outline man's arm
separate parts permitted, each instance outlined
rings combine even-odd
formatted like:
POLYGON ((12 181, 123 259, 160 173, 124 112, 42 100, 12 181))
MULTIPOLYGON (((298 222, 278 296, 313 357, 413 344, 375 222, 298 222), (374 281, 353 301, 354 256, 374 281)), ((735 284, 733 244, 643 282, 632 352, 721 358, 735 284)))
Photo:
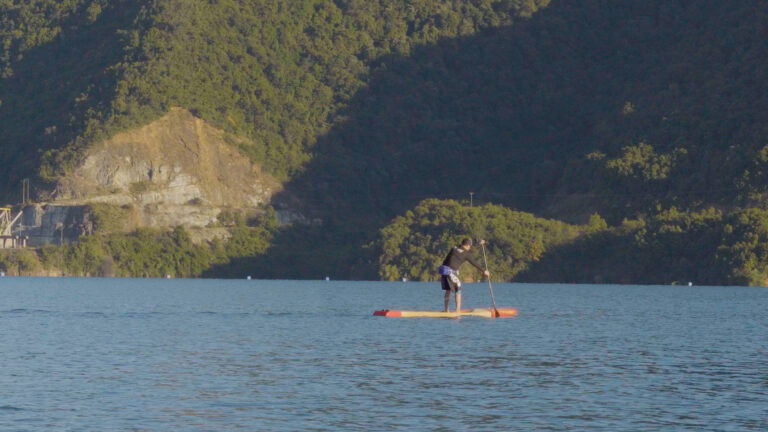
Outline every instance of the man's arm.
POLYGON ((475 261, 471 256, 467 255, 467 261, 483 273, 486 277, 490 277, 490 275, 489 271, 484 268, 480 266, 480 264, 475 261))
POLYGON ((481 271, 485 271, 484 267, 483 267, 472 258, 471 256, 467 255, 467 261, 479 270, 481 271))

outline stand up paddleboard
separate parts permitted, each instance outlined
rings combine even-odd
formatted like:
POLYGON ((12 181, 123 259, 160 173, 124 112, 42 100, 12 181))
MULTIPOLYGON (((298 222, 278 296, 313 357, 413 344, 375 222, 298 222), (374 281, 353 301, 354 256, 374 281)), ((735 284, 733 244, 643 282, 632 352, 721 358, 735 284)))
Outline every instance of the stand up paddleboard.
MULTIPOLYGON (((493 318, 497 316, 493 308, 477 308, 473 309, 464 309, 459 312, 425 311, 401 310, 378 310, 373 313, 374 316, 395 317, 405 318, 414 317, 456 318, 463 316, 472 316, 489 318, 493 318)), ((511 308, 498 308, 498 317, 510 317, 518 315, 517 309, 511 308)))

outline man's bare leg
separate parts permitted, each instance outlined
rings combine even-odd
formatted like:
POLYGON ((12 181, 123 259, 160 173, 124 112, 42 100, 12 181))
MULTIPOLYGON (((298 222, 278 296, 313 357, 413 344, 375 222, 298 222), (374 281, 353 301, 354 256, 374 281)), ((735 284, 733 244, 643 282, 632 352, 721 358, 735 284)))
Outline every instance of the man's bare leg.
POLYGON ((461 304, 462 298, 460 290, 459 292, 458 290, 455 294, 456 312, 460 312, 461 310, 461 304))
POLYGON ((444 312, 448 312, 449 310, 450 293, 451 292, 447 290, 443 292, 445 292, 444 301, 444 312))

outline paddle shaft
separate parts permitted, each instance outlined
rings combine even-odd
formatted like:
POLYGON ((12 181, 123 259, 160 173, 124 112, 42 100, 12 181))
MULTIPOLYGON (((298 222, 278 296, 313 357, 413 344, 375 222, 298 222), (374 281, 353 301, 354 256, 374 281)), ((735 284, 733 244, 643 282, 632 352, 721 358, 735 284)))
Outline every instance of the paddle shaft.
MULTIPOLYGON (((489 290, 491 298, 494 311, 497 317, 499 314, 498 309, 496 305, 492 287, 492 284, 489 276, 488 278, 489 290)), ((481 242, 481 247, 482 247, 484 263, 486 272, 488 272, 488 268, 486 254, 485 250, 484 243, 481 242)))

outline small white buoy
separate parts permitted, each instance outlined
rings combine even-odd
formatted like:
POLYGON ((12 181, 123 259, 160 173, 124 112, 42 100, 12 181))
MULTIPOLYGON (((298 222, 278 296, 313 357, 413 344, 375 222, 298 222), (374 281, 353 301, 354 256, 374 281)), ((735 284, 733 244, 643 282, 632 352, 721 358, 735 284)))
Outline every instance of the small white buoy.
POLYGON ((688 285, 689 287, 692 286, 692 282, 688 282, 688 285))
POLYGON ((330 277, 328 276, 326 276, 325 279, 326 281, 330 281, 330 277))
POLYGON ((407 282, 407 280, 404 276, 402 279, 402 282, 407 282))
POLYGON ((249 274, 246 278, 246 280, 251 280, 251 276, 249 274))
POLYGON ((166 277, 166 279, 171 279, 171 275, 169 274, 167 274, 166 277))
POLYGON ((0 271, 0 277, 5 277, 5 273, 4 271, 0 271))

